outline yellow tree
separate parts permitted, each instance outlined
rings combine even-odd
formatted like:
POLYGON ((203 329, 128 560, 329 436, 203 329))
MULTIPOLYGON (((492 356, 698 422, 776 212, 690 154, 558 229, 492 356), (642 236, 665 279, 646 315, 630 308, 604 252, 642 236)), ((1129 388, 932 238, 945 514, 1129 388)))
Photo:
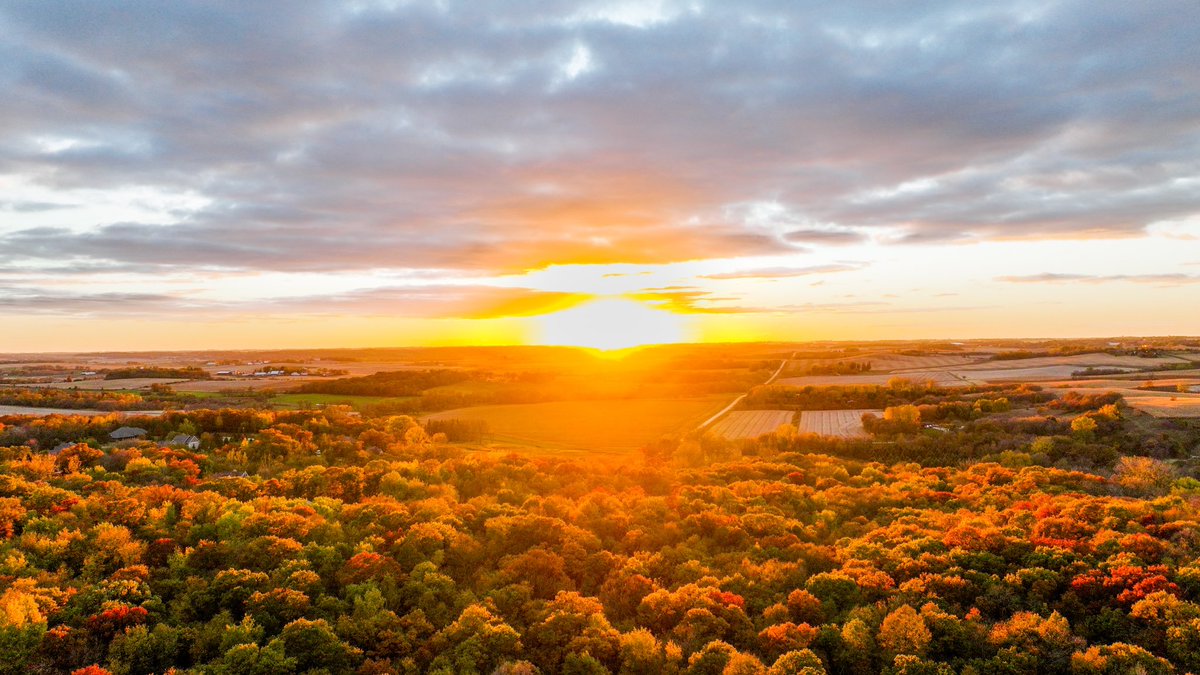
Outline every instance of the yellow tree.
POLYGON ((885 409, 883 419, 894 424, 898 428, 902 430, 915 430, 920 428, 921 422, 920 410, 914 405, 902 405, 900 406, 892 406, 885 409))
POLYGON ((903 605, 891 613, 884 619, 878 635, 878 642, 881 648, 891 655, 907 654, 920 656, 924 654, 932 637, 924 619, 911 606, 903 605))

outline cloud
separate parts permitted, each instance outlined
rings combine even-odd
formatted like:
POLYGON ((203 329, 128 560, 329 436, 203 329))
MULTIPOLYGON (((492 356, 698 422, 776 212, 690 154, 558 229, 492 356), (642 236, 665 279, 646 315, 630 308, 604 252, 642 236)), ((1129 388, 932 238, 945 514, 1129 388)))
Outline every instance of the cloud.
POLYGON ((198 304, 171 294, 110 292, 86 293, 67 292, 50 289, 10 286, 0 288, 0 314, 15 314, 19 316, 34 314, 55 315, 77 317, 100 316, 128 316, 167 315, 177 313, 190 313, 198 308, 198 304))
POLYGON ((626 295, 628 298, 645 303, 659 309, 682 314, 732 314, 765 313, 777 311, 773 308, 741 305, 743 301, 740 297, 717 295, 699 288, 684 286, 671 286, 647 289, 626 295))
POLYGON ((1177 285, 1195 283, 1200 283, 1200 275, 1191 275, 1179 273, 1098 275, 1066 273, 1042 273, 1030 275, 1000 276, 996 280, 1012 283, 1090 283, 1130 282, 1135 283, 1169 285, 1177 285))
POLYGON ((267 308, 276 313, 311 315, 387 316, 395 318, 447 318, 488 319, 535 316, 571 308, 593 298, 587 294, 548 292, 519 288, 506 288, 478 285, 433 285, 378 288, 331 295, 312 295, 271 302, 267 308))
POLYGON ((846 230, 837 230, 815 229, 799 229, 786 232, 783 237, 786 241, 803 244, 830 245, 843 245, 861 243, 867 239, 862 233, 846 230))
POLYGON ((799 277, 853 271, 862 269, 863 265, 855 263, 837 263, 802 267, 775 267, 706 275, 701 278, 716 280, 752 279, 769 279, 799 277))
POLYGON ((7 211, 15 213, 36 213, 69 208, 74 205, 47 202, 27 201, 0 201, 0 211, 7 211))
POLYGON ((277 299, 224 301, 194 299, 178 293, 93 292, 79 290, 65 290, 31 286, 0 286, 0 314, 69 316, 79 318, 96 316, 183 319, 211 319, 222 316, 252 316, 275 315, 314 317, 363 316, 401 318, 491 319, 534 316, 570 308, 591 299, 587 294, 547 292, 521 288, 505 288, 481 285, 430 285, 385 287, 332 294, 311 294, 277 299))
MULTIPOLYGON (((866 241, 931 245, 988 239, 1138 236, 1152 223, 1200 214, 1200 76, 1193 59, 1200 5, 1189 0, 1140 3, 1070 0, 965 5, 944 0, 920 4, 671 1, 622 9, 605 2, 473 3, 262 3, 133 1, 117 12, 101 3, 76 0, 58 3, 9 3, 0 12, 0 181, 12 176, 39 188, 37 198, 6 195, 0 214, 0 247, 8 262, 144 267, 146 281, 198 269, 340 272, 434 268, 495 274, 569 263, 655 263, 781 254, 866 241), (148 219, 86 217, 87 194, 136 190, 199 197, 148 219)), ((770 269, 720 276, 714 278, 770 277, 770 269)))

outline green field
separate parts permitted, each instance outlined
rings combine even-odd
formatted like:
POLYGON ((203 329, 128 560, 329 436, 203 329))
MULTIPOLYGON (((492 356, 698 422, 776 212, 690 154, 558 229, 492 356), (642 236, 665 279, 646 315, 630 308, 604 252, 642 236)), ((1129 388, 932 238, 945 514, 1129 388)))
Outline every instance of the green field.
POLYGON ((418 397, 401 397, 371 396, 307 393, 288 393, 284 394, 276 394, 269 399, 267 403, 293 408, 309 408, 317 406, 336 405, 349 405, 355 407, 386 402, 396 402, 410 400, 415 401, 418 397))
POLYGON ((729 402, 726 396, 687 399, 660 399, 575 401, 479 406, 456 409, 432 414, 426 419, 455 419, 483 421, 487 423, 491 439, 540 447, 609 452, 634 450, 667 434, 679 433, 692 429, 729 402))

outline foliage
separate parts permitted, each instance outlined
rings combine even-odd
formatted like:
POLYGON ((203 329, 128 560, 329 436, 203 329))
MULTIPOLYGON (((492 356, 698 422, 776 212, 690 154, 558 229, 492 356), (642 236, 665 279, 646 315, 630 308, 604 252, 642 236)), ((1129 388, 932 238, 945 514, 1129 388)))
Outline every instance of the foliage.
POLYGON ((143 378, 183 379, 196 380, 204 380, 211 379, 211 375, 201 367, 155 367, 139 366, 133 367, 113 369, 105 371, 104 379, 109 380, 143 378))
POLYGON ((318 412, 194 411, 136 421, 156 438, 186 428, 205 438, 203 452, 153 443, 96 444, 126 418, 48 417, 0 430, 0 590, 0 672, 179 673, 768 673, 1166 673, 1200 668, 1200 506, 1194 469, 1133 453, 1156 447, 1158 435, 1130 422, 1112 402, 1076 412, 1096 424, 1089 439, 1050 423, 1010 415, 998 401, 1020 392, 988 390, 971 395, 969 413, 944 434, 921 428, 927 403, 901 402, 887 421, 908 428, 881 441, 826 441, 788 432, 733 447, 693 438, 661 452, 576 458, 458 445, 409 417, 361 418, 335 406, 318 412), (52 457, 43 449, 57 442, 76 443, 52 457))

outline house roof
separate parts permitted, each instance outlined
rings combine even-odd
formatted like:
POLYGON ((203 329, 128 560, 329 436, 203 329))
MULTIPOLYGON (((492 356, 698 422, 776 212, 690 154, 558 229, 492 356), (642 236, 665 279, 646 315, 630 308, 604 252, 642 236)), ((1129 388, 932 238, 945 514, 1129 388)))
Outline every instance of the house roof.
POLYGON ((148 433, 145 429, 134 427, 123 426, 111 432, 110 437, 117 440, 123 439, 134 438, 144 436, 148 433))
POLYGON ((196 435, 178 434, 170 438, 168 442, 169 445, 186 445, 195 442, 200 442, 200 439, 196 435))

